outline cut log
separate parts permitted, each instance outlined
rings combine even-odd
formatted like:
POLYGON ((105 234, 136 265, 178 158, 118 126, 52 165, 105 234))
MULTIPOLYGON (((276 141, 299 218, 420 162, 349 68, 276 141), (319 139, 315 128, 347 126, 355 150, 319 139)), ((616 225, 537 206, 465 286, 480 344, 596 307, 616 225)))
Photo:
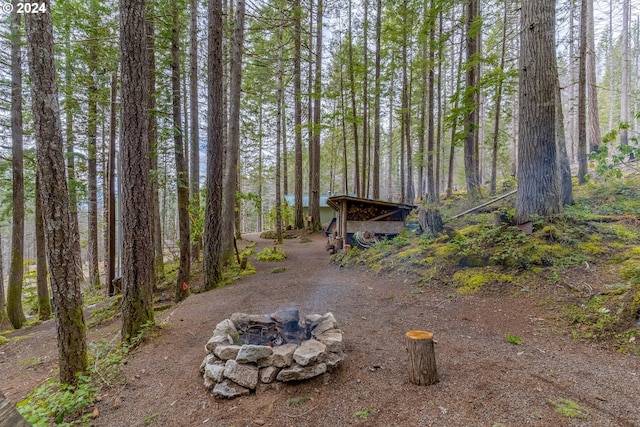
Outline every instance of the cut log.
POLYGON ((416 385, 430 385, 439 381, 436 366, 435 355, 433 341, 433 335, 431 332, 416 330, 406 332, 406 339, 407 347, 409 376, 410 382, 416 385))
POLYGON ((29 427, 29 425, 24 419, 18 412, 14 404, 7 400, 4 395, 0 391, 0 427, 29 427))

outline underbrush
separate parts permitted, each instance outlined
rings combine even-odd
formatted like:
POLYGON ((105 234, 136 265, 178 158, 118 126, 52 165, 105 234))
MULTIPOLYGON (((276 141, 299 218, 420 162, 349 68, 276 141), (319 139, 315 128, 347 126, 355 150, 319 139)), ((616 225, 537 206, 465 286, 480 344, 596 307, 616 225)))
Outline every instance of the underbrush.
POLYGON ((56 379, 50 378, 16 405, 22 416, 32 425, 36 427, 55 425, 61 426, 82 425, 91 425, 91 420, 98 415, 97 411, 90 409, 99 393, 104 389, 124 385, 125 379, 122 370, 129 352, 155 333, 154 327, 151 323, 146 323, 139 334, 129 344, 104 340, 97 343, 89 343, 89 367, 87 375, 78 375, 78 383, 76 387, 59 383, 56 379))
MULTIPOLYGON (((517 292, 534 293, 545 289, 563 293, 571 303, 556 300, 559 321, 572 326, 574 338, 609 340, 618 351, 640 353, 640 300, 640 185, 637 180, 617 180, 603 184, 591 183, 574 189, 576 203, 566 209, 564 214, 549 220, 533 218, 532 235, 527 235, 513 224, 514 209, 504 206, 498 211, 469 215, 447 222, 444 232, 437 236, 402 232, 395 239, 378 242, 366 250, 353 249, 334 255, 332 259, 343 267, 358 265, 365 266, 377 273, 402 276, 419 288, 435 283, 453 287, 459 294, 517 292), (597 271, 608 272, 591 283, 590 279, 597 271), (497 216, 502 221, 498 226, 494 221, 497 216), (577 286, 584 282, 584 290, 577 286)), ((464 210, 449 201, 445 209, 452 212, 464 210)))

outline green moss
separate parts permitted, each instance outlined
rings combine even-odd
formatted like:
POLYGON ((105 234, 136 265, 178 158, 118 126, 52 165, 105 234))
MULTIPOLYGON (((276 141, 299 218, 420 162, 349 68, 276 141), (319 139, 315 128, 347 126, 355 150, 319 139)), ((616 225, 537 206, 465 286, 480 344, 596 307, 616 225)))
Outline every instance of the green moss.
POLYGON ((602 226, 603 230, 608 232, 614 235, 620 239, 624 241, 631 241, 635 240, 639 237, 639 233, 635 230, 623 224, 607 224, 602 226))
POLYGON ((483 269, 470 269, 458 271, 453 275, 454 285, 457 287, 460 294, 467 294, 475 292, 485 285, 495 283, 513 283, 513 276, 510 275, 497 273, 483 269))
POLYGON ((261 252, 257 254, 256 259, 260 261, 282 261, 286 259, 286 255, 285 251, 276 247, 271 248, 264 248, 261 252))
POLYGON ((640 261, 636 260, 626 260, 622 265, 620 269, 620 273, 625 280, 630 280, 634 283, 640 283, 640 261))
POLYGON ((406 260, 406 259, 410 258, 415 257, 415 255, 423 253, 421 248, 410 247, 412 248, 407 249, 396 254, 395 257, 400 261, 406 260))
POLYGON ((435 245, 433 249, 433 253, 436 257, 447 258, 453 255, 457 252, 457 248, 455 245, 451 244, 444 244, 442 245, 435 245))
POLYGON ((583 252, 590 255, 598 255, 604 253, 605 251, 601 237, 597 235, 593 235, 585 242, 580 242, 577 247, 583 252))
POLYGON ((558 240, 560 234, 557 228, 553 225, 546 225, 548 226, 544 226, 540 232, 541 237, 547 240, 552 241, 558 240))
POLYGON ((1 346, 8 343, 9 341, 10 340, 3 336, 0 336, 0 346, 1 346))

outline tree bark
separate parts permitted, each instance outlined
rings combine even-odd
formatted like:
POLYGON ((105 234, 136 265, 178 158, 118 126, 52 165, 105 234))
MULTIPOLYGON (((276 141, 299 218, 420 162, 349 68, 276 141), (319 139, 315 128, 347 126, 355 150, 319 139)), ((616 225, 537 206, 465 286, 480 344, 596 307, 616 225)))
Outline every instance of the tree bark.
POLYGON ((209 0, 208 5, 208 92, 207 165, 203 254, 203 276, 205 290, 211 290, 222 281, 221 249, 222 225, 222 193, 224 142, 223 115, 224 107, 220 101, 224 95, 223 79, 222 14, 222 0, 209 0))
POLYGON ((311 193, 309 196, 309 213, 312 223, 312 231, 320 231, 321 226, 320 211, 320 156, 321 118, 322 54, 322 40, 323 18, 323 0, 318 0, 317 7, 317 16, 315 66, 314 99, 314 111, 313 140, 311 144, 313 156, 310 162, 310 173, 311 193))
POLYGON ((171 68, 172 101, 173 123, 174 154, 176 170, 176 178, 179 231, 179 244, 180 248, 179 265, 176 281, 174 301, 179 302, 185 299, 189 294, 189 289, 191 265, 191 239, 189 209, 189 187, 187 165, 187 159, 185 158, 181 120, 182 116, 180 86, 181 79, 180 64, 180 50, 179 7, 178 3, 172 3, 172 10, 171 68))
POLYGON ((623 0, 622 8, 623 6, 622 31, 622 48, 621 80, 620 99, 620 122, 624 125, 620 132, 620 145, 628 145, 628 133, 626 125, 630 124, 629 109, 628 101, 629 97, 629 14, 630 4, 629 0, 623 0))
POLYGON ((4 259, 2 255, 2 238, 0 234, 0 320, 6 318, 6 297, 5 293, 4 274, 4 270, 3 265, 4 259))
MULTIPOLYGON (((97 115, 98 89, 95 77, 97 70, 98 53, 97 52, 96 40, 92 38, 87 44, 88 54, 88 70, 90 82, 88 87, 87 146, 87 179, 88 201, 88 222, 87 255, 89 271, 89 288, 96 290, 100 288, 100 278, 98 258, 98 213, 97 190, 97 123, 98 119, 97 115)), ((95 7, 90 6, 90 11, 95 11, 95 7)))
POLYGON ((146 19, 149 67, 149 103, 148 107, 149 123, 149 130, 148 134, 150 158, 151 180, 151 205, 150 209, 151 221, 151 227, 154 251, 154 285, 156 278, 162 278, 164 275, 164 264, 163 241, 162 234, 163 228, 161 224, 159 190, 158 175, 159 171, 158 160, 158 130, 156 106, 156 74, 155 43, 155 19, 154 3, 148 4, 149 10, 146 19))
POLYGON ((107 220, 108 226, 108 239, 107 246, 108 250, 107 261, 107 296, 113 296, 115 291, 113 282, 115 278, 116 254, 116 189, 115 185, 116 157, 116 111, 117 107, 116 103, 117 99, 117 70, 113 70, 111 78, 110 133, 109 140, 109 153, 107 177, 108 181, 108 216, 107 220))
POLYGON ((40 193, 40 178, 36 176, 35 212, 36 273, 38 304, 38 314, 39 320, 43 321, 48 320, 51 316, 51 311, 50 296, 47 277, 47 265, 44 224, 42 213, 42 205, 40 193))
POLYGON ((354 191, 357 197, 362 197, 362 190, 361 186, 359 164, 360 161, 359 156, 358 119, 355 92, 355 79, 353 53, 352 14, 352 0, 348 0, 348 38, 347 42, 348 50, 348 68, 351 100, 352 112, 352 124, 354 143, 354 191))
POLYGON ((556 135, 555 125, 556 121, 555 100, 557 88, 557 72, 555 44, 555 0, 523 1, 521 15, 521 51, 519 63, 520 72, 519 85, 519 117, 518 188, 516 208, 516 223, 521 224, 530 220, 531 215, 538 215, 546 217, 562 212, 557 162, 556 135))
POLYGON ((373 174, 372 185, 373 199, 377 200, 380 199, 380 127, 381 129, 380 108, 381 84, 380 79, 381 57, 381 31, 382 9, 382 0, 377 0, 376 5, 376 15, 375 34, 376 41, 375 64, 375 90, 374 113, 374 137, 373 160, 373 174))
POLYGON ((230 92, 229 137, 225 161, 225 169, 226 169, 223 206, 224 206, 223 220, 224 224, 223 235, 223 261, 227 261, 231 258, 233 251, 233 243, 235 223, 236 192, 238 188, 238 176, 240 133, 240 108, 244 27, 245 0, 237 0, 236 15, 231 45, 232 53, 230 73, 230 92))
POLYGON ((578 141, 577 148, 578 170, 578 184, 582 184, 586 183, 586 176, 588 172, 587 157, 587 136, 586 109, 587 105, 586 96, 586 57, 587 47, 586 38, 587 2, 590 0, 582 0, 580 28, 580 46, 578 92, 578 141))
POLYGON ((490 194, 494 196, 496 192, 498 147, 500 126, 501 106, 502 100, 503 76, 505 64, 506 42, 507 16, 509 4, 506 0, 504 3, 503 19, 502 24, 503 25, 501 54, 500 67, 500 76, 496 90, 495 112, 493 141, 491 169, 490 194))
POLYGON ((413 330, 405 333, 408 357, 409 380, 412 384, 419 385, 429 385, 437 383, 439 381, 436 364, 433 338, 433 334, 426 331, 413 330))
POLYGON ((477 120, 479 95, 480 91, 478 85, 478 56, 480 51, 479 42, 479 37, 481 30, 477 25, 480 19, 479 8, 479 0, 467 0, 466 15, 466 46, 467 50, 466 67, 466 73, 465 108, 469 111, 465 121, 465 130, 464 157, 466 184, 469 197, 473 199, 481 197, 480 181, 477 120))
MULTIPOLYGON (((430 25, 429 34, 429 40, 428 59, 429 63, 428 78, 428 104, 427 109, 428 113, 427 158, 427 201, 433 203, 437 201, 435 173, 434 168, 435 132, 434 120, 435 110, 435 97, 434 93, 435 83, 434 67, 435 61, 435 23, 434 16, 429 18, 430 25)), ((432 0, 431 8, 436 8, 432 0)))
POLYGON ((587 48, 586 57, 587 91, 589 122, 589 130, 588 134, 589 142, 589 152, 597 152, 600 145, 601 139, 598 105, 597 91, 596 70, 594 31, 594 23, 593 0, 582 0, 586 2, 587 8, 586 38, 587 48))
POLYGON ((283 22, 282 11, 278 9, 279 19, 279 23, 277 36, 278 44, 278 71, 276 95, 276 154, 275 177, 275 190, 276 230, 276 240, 278 244, 283 244, 282 227, 282 210, 281 175, 281 151, 282 135, 283 105, 282 101, 283 95, 283 51, 284 49, 282 36, 283 28, 283 22))
POLYGON ((154 253, 150 210, 151 202, 149 144, 140 142, 149 141, 149 119, 148 112, 149 90, 149 66, 145 25, 145 0, 120 0, 120 16, 122 83, 122 93, 121 112, 122 116, 121 147, 122 171, 121 183, 122 191, 122 263, 124 267, 122 277, 122 339, 129 342, 138 335, 144 325, 154 320, 152 300, 154 269, 154 253))
POLYGON ((561 197, 562 205, 564 206, 573 204, 572 188, 573 186, 572 182, 571 169, 566 147, 566 140, 564 130, 564 119, 562 106, 562 102, 559 84, 558 83, 556 99, 556 136, 560 182, 561 197))
MULTIPOLYGON (((46 234, 48 258, 58 342, 60 381, 66 384, 77 385, 77 372, 87 372, 87 358, 86 329, 84 319, 81 288, 82 281, 79 236, 75 233, 65 172, 62 131, 60 121, 53 44, 53 28, 50 14, 26 14, 26 26, 29 66, 32 89, 32 104, 37 153, 37 173, 41 181, 40 193, 43 209, 43 217, 46 234)), ((50 10, 49 0, 44 0, 48 10, 50 10)))
POLYGON ((24 242, 24 196, 23 133, 22 102, 22 71, 20 30, 21 26, 21 15, 14 10, 11 15, 11 119, 12 153, 12 238, 9 276, 6 308, 8 317, 13 327, 17 329, 21 328, 26 320, 22 306, 24 242))
MULTIPOLYGON (((199 184, 200 178, 200 153, 199 114, 198 67, 198 42, 197 38, 198 32, 197 24, 198 10, 198 0, 191 0, 190 31, 190 82, 189 80, 190 90, 191 136, 190 159, 190 196, 193 207, 196 212, 200 212, 200 188, 199 184)), ((201 238, 192 244, 192 260, 197 261, 200 256, 200 250, 202 245, 201 238)))
POLYGON ((368 13, 369 5, 368 0, 364 0, 363 11, 364 16, 363 29, 363 77, 362 81, 363 89, 363 110, 362 155, 362 185, 363 189, 362 193, 365 198, 369 198, 369 184, 370 180, 369 171, 369 149, 370 143, 369 132, 369 128, 368 79, 368 13))

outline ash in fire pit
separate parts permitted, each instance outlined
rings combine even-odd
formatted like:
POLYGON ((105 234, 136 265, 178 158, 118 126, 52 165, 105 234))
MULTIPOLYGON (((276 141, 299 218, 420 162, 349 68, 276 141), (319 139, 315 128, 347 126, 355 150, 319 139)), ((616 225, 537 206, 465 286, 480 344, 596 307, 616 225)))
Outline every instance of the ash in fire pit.
POLYGON ((332 313, 309 315, 301 321, 298 310, 290 309, 276 312, 270 315, 255 315, 236 313, 217 325, 213 335, 205 347, 207 354, 201 366, 205 387, 212 390, 216 397, 232 398, 247 394, 256 389, 259 383, 269 384, 275 381, 297 381, 314 377, 337 368, 344 358, 343 352, 343 336, 332 313))

